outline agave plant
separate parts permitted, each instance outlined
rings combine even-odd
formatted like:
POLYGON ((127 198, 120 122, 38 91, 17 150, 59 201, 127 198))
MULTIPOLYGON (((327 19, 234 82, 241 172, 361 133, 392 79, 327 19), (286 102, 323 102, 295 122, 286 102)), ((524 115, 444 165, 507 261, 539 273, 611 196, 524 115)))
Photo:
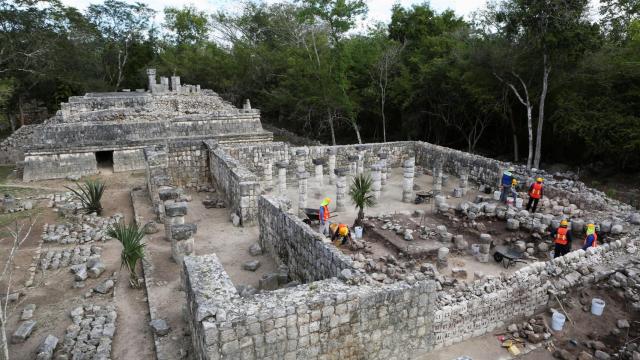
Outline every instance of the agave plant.
POLYGON ((94 180, 88 179, 82 184, 76 182, 77 189, 66 187, 69 190, 74 194, 75 198, 81 201, 83 211, 88 214, 89 214, 94 212, 101 216, 102 210, 101 199, 105 189, 105 184, 99 180, 94 180))
POLYGON ((367 207, 372 207, 377 203, 373 193, 372 178, 368 175, 361 174, 354 177, 348 194, 358 210, 358 214, 354 225, 362 225, 364 218, 364 209, 367 207))
POLYGON ((145 235, 144 228, 139 228, 137 224, 133 222, 127 225, 123 222, 118 222, 108 229, 107 234, 121 242, 123 247, 121 255, 121 268, 126 266, 129 272, 130 277, 129 281, 131 286, 135 288, 140 286, 136 270, 138 262, 143 261, 145 256, 144 250, 145 244, 141 241, 145 235))

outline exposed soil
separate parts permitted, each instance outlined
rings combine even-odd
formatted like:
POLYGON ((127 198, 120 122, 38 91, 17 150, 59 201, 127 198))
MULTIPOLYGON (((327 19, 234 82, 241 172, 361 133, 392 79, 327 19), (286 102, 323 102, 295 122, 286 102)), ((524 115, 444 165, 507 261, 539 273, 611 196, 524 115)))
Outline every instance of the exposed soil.
MULTIPOLYGON (((56 336, 61 342, 64 338, 64 330, 72 323, 68 311, 79 305, 88 303, 102 305, 115 302, 117 306, 118 317, 111 355, 115 359, 154 359, 154 353, 148 324, 149 320, 144 290, 129 288, 127 271, 120 271, 120 253, 121 245, 115 240, 88 243, 102 247, 102 259, 107 270, 97 279, 86 279, 84 288, 80 289, 73 288, 74 281, 68 267, 52 271, 37 270, 33 287, 25 288, 24 285, 29 276, 28 269, 31 265, 41 240, 43 225, 64 221, 61 217, 50 208, 46 207, 46 201, 38 201, 29 215, 19 213, 0 215, 0 222, 12 222, 18 214, 25 220, 30 216, 37 220, 32 232, 21 248, 15 260, 13 283, 13 289, 22 292, 19 302, 9 307, 10 318, 7 331, 9 338, 17 327, 22 310, 26 304, 37 304, 33 319, 37 321, 37 327, 25 343, 9 345, 12 359, 33 359, 40 344, 48 334, 56 336), (115 272, 118 274, 114 293, 103 295, 95 293, 86 299, 87 291, 106 279, 115 272), (14 216, 7 221, 9 216, 14 216)), ((129 189, 143 182, 144 178, 136 174, 121 174, 104 173, 98 176, 108 184, 102 202, 104 210, 103 216, 108 217, 116 213, 123 213, 128 222, 132 220, 132 212, 129 189)), ((18 184, 4 186, 18 196, 24 197, 37 194, 68 191, 63 186, 73 186, 72 182, 64 180, 53 180, 32 183, 23 188, 18 184)), ((0 245, 0 263, 4 264, 8 253, 9 239, 4 231, 0 245)), ((43 244, 42 250, 71 248, 76 245, 43 244)), ((3 290, 0 292, 5 293, 6 284, 0 284, 3 290)))

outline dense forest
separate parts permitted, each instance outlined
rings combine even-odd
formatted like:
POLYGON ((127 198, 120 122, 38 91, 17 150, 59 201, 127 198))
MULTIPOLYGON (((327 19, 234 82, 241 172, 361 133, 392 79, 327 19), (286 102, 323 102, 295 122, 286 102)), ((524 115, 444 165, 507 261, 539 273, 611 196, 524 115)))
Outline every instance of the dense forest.
POLYGON ((366 20, 367 10, 364 0, 318 0, 284 1, 270 5, 247 1, 239 12, 208 14, 193 7, 167 8, 160 15, 146 5, 107 0, 81 11, 56 1, 0 0, 0 121, 7 134, 26 123, 25 109, 43 108, 50 116, 67 97, 93 91, 145 88, 147 67, 155 67, 161 75, 180 74, 183 83, 202 84, 239 106, 247 98, 262 111, 263 121, 327 143, 375 142, 416 139, 525 163, 532 167, 559 162, 576 165, 640 171, 640 0, 602 0, 598 9, 589 9, 589 0, 498 0, 465 19, 451 11, 437 12, 426 3, 406 8, 393 6, 390 23, 375 24, 366 20), (370 25, 364 32, 356 27, 363 22, 370 25))

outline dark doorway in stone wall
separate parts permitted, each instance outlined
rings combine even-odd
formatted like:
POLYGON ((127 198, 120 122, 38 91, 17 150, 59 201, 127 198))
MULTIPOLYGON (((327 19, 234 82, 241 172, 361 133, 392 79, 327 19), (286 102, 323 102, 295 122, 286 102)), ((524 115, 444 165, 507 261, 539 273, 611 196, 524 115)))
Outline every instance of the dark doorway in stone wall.
POLYGON ((95 152, 95 155, 98 168, 103 169, 113 170, 113 151, 97 151, 99 152, 95 152))

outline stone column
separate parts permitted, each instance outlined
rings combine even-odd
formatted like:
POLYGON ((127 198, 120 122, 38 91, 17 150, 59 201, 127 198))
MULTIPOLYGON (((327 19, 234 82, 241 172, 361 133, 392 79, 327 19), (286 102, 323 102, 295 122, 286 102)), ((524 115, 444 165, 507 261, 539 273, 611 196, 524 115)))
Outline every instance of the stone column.
POLYGON ((160 83, 164 92, 168 92, 169 90, 169 78, 167 77, 160 77, 160 83))
POLYGON ((378 155, 379 160, 380 158, 381 172, 381 187, 384 187, 387 183, 388 171, 387 162, 388 154, 384 152, 381 151, 378 155))
MULTIPOLYGON (((159 199, 162 203, 163 210, 163 214, 164 214, 166 207, 174 203, 178 199, 180 195, 180 191, 178 189, 170 187, 165 187, 158 190, 159 199)), ((178 224, 184 224, 184 217, 180 218, 170 219, 165 215, 162 220, 165 225, 165 241, 171 241, 171 233, 170 228, 173 223, 178 224)))
POLYGON ((287 195, 287 171, 288 163, 283 161, 276 162, 276 166, 278 170, 278 190, 279 196, 286 197, 287 195))
POLYGON ((181 91, 181 86, 180 77, 178 76, 172 76, 171 79, 171 90, 174 92, 180 93, 181 91))
POLYGON ((318 159, 313 159, 312 161, 315 167, 315 186, 317 186, 319 190, 323 185, 323 165, 325 164, 325 160, 320 158, 318 159))
POLYGON ((250 112, 252 108, 251 109, 251 104, 249 99, 246 99, 243 105, 243 111, 248 112, 250 112))
POLYGON ((403 162, 403 190, 402 201, 408 203, 414 202, 415 198, 414 191, 413 191, 415 171, 415 157, 411 157, 403 162))
POLYGON ((349 173, 352 177, 355 177, 357 173, 358 165, 358 161, 359 157, 356 155, 351 155, 347 157, 350 164, 349 173))
POLYGON ((296 167, 297 165, 296 172, 297 174, 300 173, 306 172, 305 161, 306 152, 302 149, 298 149, 297 151, 296 149, 296 167))
POLYGON ((382 165, 378 163, 371 166, 372 186, 373 194, 376 200, 379 200, 381 195, 381 183, 382 165))
POLYGON ((336 150, 332 148, 328 148, 330 149, 327 149, 328 158, 328 162, 329 180, 330 185, 334 185, 336 181, 335 169, 336 165, 336 150))
POLYGON ((304 217, 304 210, 307 206, 307 195, 309 172, 297 173, 298 181, 298 206, 300 217, 304 217))
POLYGON ((266 192, 267 191, 271 191, 273 188, 273 174, 272 161, 270 156, 263 156, 263 180, 266 192))
POLYGON ((462 195, 466 195, 468 187, 468 181, 469 175, 468 170, 465 169, 460 172, 459 188, 461 189, 462 195))
POLYGON ((154 88, 154 85, 156 85, 156 69, 155 69, 150 68, 146 70, 148 77, 148 90, 152 92, 154 88))
POLYGON ((433 190, 434 194, 440 194, 442 191, 442 164, 440 163, 436 163, 433 170, 433 190))
POLYGON ((355 147, 358 153, 357 156, 358 156, 357 163, 357 174, 360 175, 364 173, 365 150, 366 148, 363 146, 359 145, 355 147))
POLYGON ((181 264, 184 256, 192 254, 194 242, 193 235, 196 231, 196 224, 185 224, 184 219, 187 213, 187 203, 183 202, 179 202, 167 201, 165 204, 165 232, 169 241, 171 241, 172 257, 176 263, 181 264))
POLYGON ((346 201, 346 192, 347 184, 346 177, 348 170, 344 168, 335 168, 334 172, 336 176, 336 212, 344 211, 347 208, 345 207, 346 201))

